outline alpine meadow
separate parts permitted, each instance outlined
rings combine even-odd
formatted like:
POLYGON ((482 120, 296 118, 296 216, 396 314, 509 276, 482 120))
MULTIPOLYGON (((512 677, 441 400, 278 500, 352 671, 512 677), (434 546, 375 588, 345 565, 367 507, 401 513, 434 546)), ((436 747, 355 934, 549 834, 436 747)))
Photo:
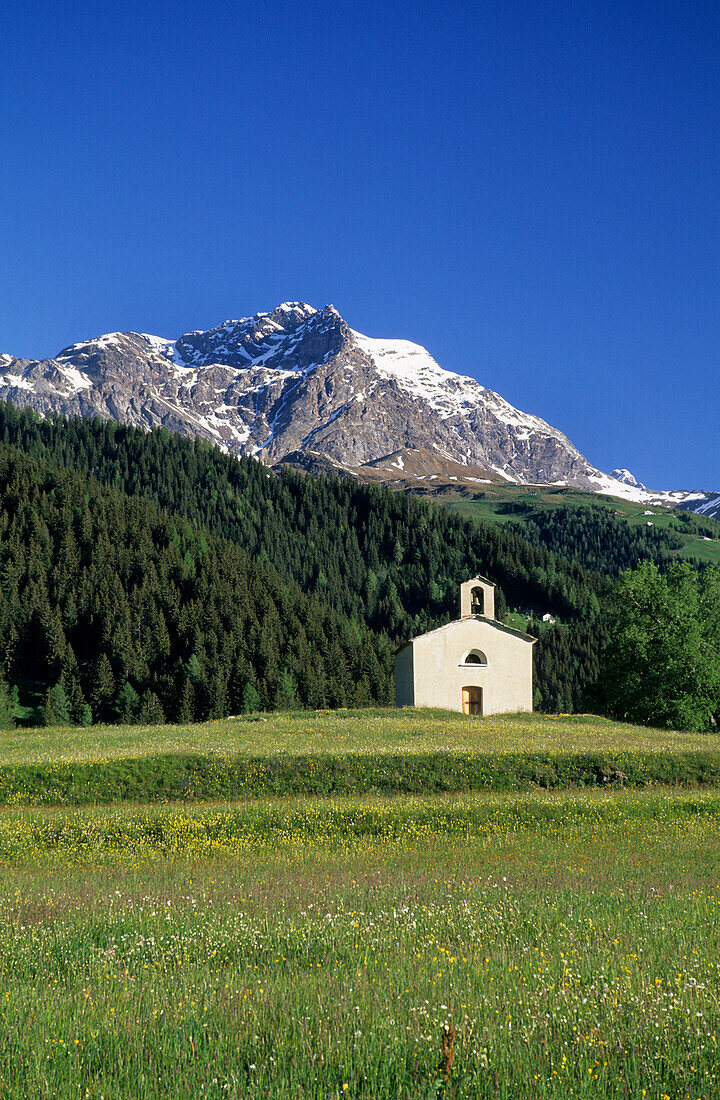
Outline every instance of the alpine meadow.
MULTIPOLYGON (((1 1095, 140 1097, 479 1097, 716 1096, 718 1089, 718 898, 720 801, 716 790, 655 785, 626 790, 616 770, 602 787, 498 793, 246 797, 234 802, 132 804, 117 779, 114 804, 83 807, 6 805, 1 822, 3 903, 0 915, 2 983, 1 1095)), ((468 742, 536 744, 558 727, 552 718, 527 718, 521 730, 487 720, 435 715, 424 718, 421 744, 447 754, 449 732, 468 742)), ((372 711, 355 719, 354 735, 379 772, 384 760, 372 711)), ((664 754, 720 760, 717 737, 707 750, 675 733, 664 754)), ((273 735, 287 744, 315 737, 316 717, 308 712, 285 731, 279 717, 273 735)), ((564 754, 563 737, 592 745, 595 728, 561 718, 554 753, 564 754)), ((144 729, 116 726, 125 751, 143 751, 144 729)), ((627 727, 599 725, 602 738, 627 754, 627 727)), ((254 740, 227 722, 214 725, 212 739, 254 740)), ((348 721, 338 712, 319 721, 330 736, 348 721)), ((669 734, 645 732, 646 744, 660 747, 669 734)), ((82 760, 81 740, 69 733, 74 760, 82 760)), ((118 759, 113 752, 103 764, 111 778, 118 759)), ((502 764, 504 749, 479 747, 502 764)), ((405 739, 418 733, 411 715, 405 739)), ((35 756, 31 733, 23 752, 35 756)), ((203 726, 190 735, 204 741, 203 726)))

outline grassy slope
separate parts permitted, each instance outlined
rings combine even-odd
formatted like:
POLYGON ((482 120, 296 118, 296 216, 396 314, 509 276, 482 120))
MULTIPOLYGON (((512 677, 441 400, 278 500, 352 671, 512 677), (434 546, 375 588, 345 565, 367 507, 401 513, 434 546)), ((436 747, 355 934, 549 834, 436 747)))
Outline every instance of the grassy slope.
POLYGON ((516 716, 473 719, 447 712, 389 710, 285 715, 251 719, 229 719, 188 727, 108 727, 90 731, 70 730, 29 731, 5 736, 0 761, 0 805, 54 806, 117 803, 199 802, 277 796, 399 795, 619 786, 640 787, 656 784, 720 788, 720 738, 625 726, 592 716, 516 716))
POLYGON ((364 710, 283 713, 219 720, 187 726, 98 726, 90 728, 47 728, 20 730, 0 734, 0 767, 22 764, 117 760, 177 754, 214 754, 273 758, 279 754, 384 755, 434 753, 511 753, 534 752, 557 754, 596 752, 720 752, 720 736, 651 729, 619 723, 593 715, 552 716, 536 714, 471 718, 451 711, 370 709, 364 710))
POLYGON ((467 490, 453 491, 446 487, 431 495, 433 500, 467 517, 501 523, 531 519, 533 514, 559 507, 597 505, 605 508, 618 519, 623 519, 632 526, 641 526, 650 522, 663 529, 670 529, 684 539, 684 545, 676 556, 720 563, 720 524, 700 517, 708 529, 709 541, 687 533, 678 513, 672 509, 634 503, 615 498, 564 488, 540 487, 536 490, 523 486, 487 485, 470 497, 467 490), (503 513, 501 508, 509 502, 530 506, 531 511, 523 514, 503 513))

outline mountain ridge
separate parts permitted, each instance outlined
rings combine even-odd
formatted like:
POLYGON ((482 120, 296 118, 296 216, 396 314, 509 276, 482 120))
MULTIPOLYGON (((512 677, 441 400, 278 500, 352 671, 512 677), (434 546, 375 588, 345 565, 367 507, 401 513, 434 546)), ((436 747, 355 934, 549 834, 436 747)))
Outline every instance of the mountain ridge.
POLYGON ((424 348, 409 341, 374 339, 352 329, 332 304, 318 310, 304 302, 284 302, 271 311, 166 339, 146 333, 111 333, 64 347, 55 357, 39 361, 0 355, 0 397, 48 416, 56 413, 111 418, 146 429, 161 425, 184 434, 203 437, 236 455, 252 455, 271 465, 299 455, 320 454, 338 471, 354 472, 395 456, 396 463, 411 455, 418 479, 432 475, 433 458, 468 468, 468 477, 525 484, 561 484, 636 500, 694 507, 714 516, 717 493, 649 492, 626 469, 607 474, 591 465, 566 435, 534 415, 520 411, 476 380, 443 369, 424 348), (430 456, 425 471, 417 461, 419 451, 430 456))

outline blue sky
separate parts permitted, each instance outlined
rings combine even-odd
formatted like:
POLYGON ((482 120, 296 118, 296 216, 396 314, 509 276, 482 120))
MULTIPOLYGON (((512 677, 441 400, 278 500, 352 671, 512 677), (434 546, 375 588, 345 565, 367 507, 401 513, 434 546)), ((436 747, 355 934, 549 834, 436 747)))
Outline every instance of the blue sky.
POLYGON ((288 298, 335 305, 353 327, 371 336, 416 340, 447 368, 470 375, 558 427, 600 468, 625 465, 652 487, 720 488, 720 449, 717 445, 720 380, 720 7, 714 2, 515 2, 256 3, 41 3, 10 6, 3 16, 0 85, 0 351, 37 358, 104 331, 131 329, 171 336, 270 308, 288 298))

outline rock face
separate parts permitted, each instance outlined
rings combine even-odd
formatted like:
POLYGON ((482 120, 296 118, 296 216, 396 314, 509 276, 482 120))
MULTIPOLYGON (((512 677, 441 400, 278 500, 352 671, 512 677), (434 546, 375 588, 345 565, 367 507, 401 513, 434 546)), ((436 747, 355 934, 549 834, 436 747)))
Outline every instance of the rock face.
POLYGON ((188 333, 173 341, 138 333, 113 333, 63 349, 55 358, 37 362, 0 355, 0 397, 47 414, 99 416, 146 428, 162 425, 184 434, 203 437, 237 455, 252 454, 271 464, 292 456, 321 456, 334 469, 350 470, 394 456, 393 466, 410 452, 418 469, 414 476, 422 476, 423 454, 430 474, 441 460, 477 469, 487 479, 525 483, 557 483, 633 497, 643 491, 637 483, 603 474, 590 465, 564 434, 536 417, 522 412, 476 381, 442 369, 423 347, 406 341, 370 339, 352 330, 330 304, 319 311, 302 302, 291 302, 248 319, 227 321, 209 331, 188 333))

